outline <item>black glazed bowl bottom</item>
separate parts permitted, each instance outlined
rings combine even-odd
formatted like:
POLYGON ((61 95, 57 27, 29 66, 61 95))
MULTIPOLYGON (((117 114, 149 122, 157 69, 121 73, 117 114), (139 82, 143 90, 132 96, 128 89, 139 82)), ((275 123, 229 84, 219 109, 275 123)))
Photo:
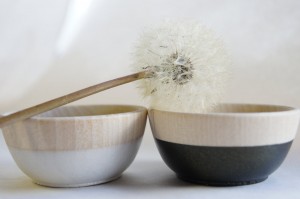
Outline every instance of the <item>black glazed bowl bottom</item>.
POLYGON ((155 141, 161 156, 170 169, 171 169, 177 174, 178 178, 189 182, 212 186, 234 186, 254 184, 266 180, 270 174, 274 172, 281 164, 285 158, 290 148, 292 141, 286 143, 270 145, 245 147, 220 147, 198 146, 179 144, 160 140, 156 138, 155 141))

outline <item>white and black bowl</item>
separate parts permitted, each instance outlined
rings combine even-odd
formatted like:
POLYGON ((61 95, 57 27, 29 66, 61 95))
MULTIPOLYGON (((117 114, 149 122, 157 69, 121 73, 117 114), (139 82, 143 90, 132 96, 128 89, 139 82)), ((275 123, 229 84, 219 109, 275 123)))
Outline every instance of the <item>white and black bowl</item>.
POLYGON ((297 131, 299 120, 299 110, 294 108, 283 106, 242 104, 221 104, 214 112, 201 114, 162 111, 153 109, 149 110, 149 115, 151 127, 157 146, 162 157, 165 162, 177 175, 181 179, 196 183, 217 186, 231 186, 251 184, 263 181, 280 166, 288 153, 297 131))

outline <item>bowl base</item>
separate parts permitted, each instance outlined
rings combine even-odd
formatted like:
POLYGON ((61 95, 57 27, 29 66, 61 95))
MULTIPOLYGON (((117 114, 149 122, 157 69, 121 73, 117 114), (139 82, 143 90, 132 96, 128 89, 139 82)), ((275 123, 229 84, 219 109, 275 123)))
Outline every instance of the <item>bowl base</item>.
POLYGON ((201 185, 212 186, 220 187, 235 186, 249 185, 259 183, 265 181, 268 177, 257 179, 241 181, 210 181, 198 179, 193 179, 188 177, 177 175, 177 177, 181 180, 192 183, 201 185))
POLYGON ((122 176, 120 175, 112 178, 106 179, 99 181, 87 183, 77 184, 51 184, 43 182, 35 181, 32 182, 34 183, 41 186, 56 188, 75 188, 91 186, 102 184, 108 183, 112 181, 116 180, 122 176))

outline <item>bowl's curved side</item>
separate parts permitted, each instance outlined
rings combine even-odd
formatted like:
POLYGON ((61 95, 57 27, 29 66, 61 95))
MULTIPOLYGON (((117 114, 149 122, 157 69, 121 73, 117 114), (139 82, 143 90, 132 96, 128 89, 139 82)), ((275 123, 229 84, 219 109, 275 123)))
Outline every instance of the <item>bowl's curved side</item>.
POLYGON ((94 149, 71 151, 43 151, 25 150, 8 147, 15 161, 20 169, 36 183, 41 185, 53 187, 78 187, 104 183, 118 178, 122 173, 133 161, 138 151, 142 138, 141 136, 139 139, 128 143, 109 147, 94 149))
MULTIPOLYGON (((145 129, 147 118, 147 109, 138 106, 136 111, 126 113, 103 115, 99 116, 95 115, 88 117, 55 117, 41 118, 25 120, 4 128, 3 133, 6 143, 15 161, 21 170, 37 183, 42 185, 54 187, 76 187, 102 183, 110 181, 119 177, 124 170, 132 163, 138 151, 145 129)), ((108 110, 112 109, 111 105, 108 110)), ((130 106, 131 109, 136 107, 130 106)))
MULTIPOLYGON (((287 155, 297 132, 299 121, 299 110, 290 107, 274 106, 255 106, 246 104, 238 106, 238 112, 231 112, 228 108, 227 112, 218 113, 196 114, 183 113, 163 111, 153 109, 149 111, 149 118, 152 131, 158 149, 165 163, 181 178, 188 181, 204 184, 220 186, 230 186, 256 183, 264 180, 279 167, 287 155), (258 107, 264 111, 256 113, 254 107, 258 107)), ((234 105, 230 105, 229 108, 237 109, 234 105)))
POLYGON ((167 165, 171 169, 176 173, 179 178, 196 183, 217 186, 231 186, 251 184, 263 181, 281 165, 289 151, 292 142, 293 141, 281 144, 252 147, 217 147, 195 146, 173 143, 168 142, 157 139, 155 139, 160 154, 167 165))
POLYGON ((285 143, 293 140, 296 135, 299 122, 300 112, 297 110, 282 111, 275 112, 247 113, 220 113, 194 114, 170 112, 151 109, 149 112, 150 123, 153 135, 158 139, 176 143, 198 146, 198 145, 203 146, 229 147, 236 146, 260 146, 285 143))
POLYGON ((86 117, 53 117, 38 119, 28 119, 3 128, 3 134, 7 145, 15 148, 29 150, 46 151, 69 150, 91 149, 95 149, 103 147, 108 147, 130 142, 137 139, 142 135, 143 135, 147 118, 147 109, 142 110, 139 107, 138 111, 126 113, 105 115, 86 117))

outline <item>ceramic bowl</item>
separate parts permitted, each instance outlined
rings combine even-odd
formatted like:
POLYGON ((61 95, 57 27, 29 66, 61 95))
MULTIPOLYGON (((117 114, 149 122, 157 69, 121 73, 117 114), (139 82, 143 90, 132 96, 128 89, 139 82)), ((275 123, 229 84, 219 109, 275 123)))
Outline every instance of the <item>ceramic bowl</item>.
POLYGON ((159 151, 164 161, 177 175, 180 179, 201 184, 217 186, 231 186, 251 184, 263 181, 273 172, 279 167, 285 158, 295 137, 299 121, 299 110, 290 107, 266 105, 236 104, 222 104, 212 113, 199 114, 172 112, 156 110, 149 110, 149 115, 152 131, 159 151))
POLYGON ((122 173, 131 163, 135 157, 141 142, 145 127, 147 115, 147 109, 142 107, 121 105, 99 105, 97 106, 78 106, 62 107, 31 118, 4 128, 3 129, 4 137, 10 151, 15 161, 21 170, 31 178, 37 184, 53 187, 78 187, 104 183, 118 178, 122 173))

